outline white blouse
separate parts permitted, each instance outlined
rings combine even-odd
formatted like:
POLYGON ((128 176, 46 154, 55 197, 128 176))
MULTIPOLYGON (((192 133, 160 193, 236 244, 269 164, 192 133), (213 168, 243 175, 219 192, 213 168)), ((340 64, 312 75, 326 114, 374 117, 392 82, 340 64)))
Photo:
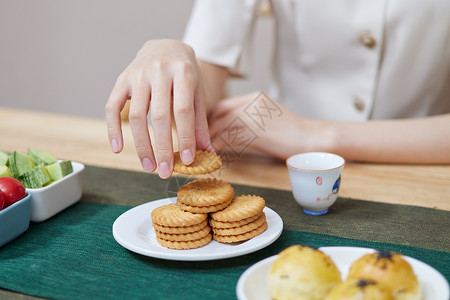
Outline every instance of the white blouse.
MULTIPOLYGON (((338 120, 361 121, 372 119, 419 117, 450 112, 450 0, 272 0, 272 12, 275 22, 274 48, 271 75, 272 80, 269 94, 283 103, 291 110, 305 117, 338 120)), ((245 74, 245 50, 250 40, 261 0, 196 0, 183 40, 195 50, 198 58, 228 68, 233 72, 245 74)))

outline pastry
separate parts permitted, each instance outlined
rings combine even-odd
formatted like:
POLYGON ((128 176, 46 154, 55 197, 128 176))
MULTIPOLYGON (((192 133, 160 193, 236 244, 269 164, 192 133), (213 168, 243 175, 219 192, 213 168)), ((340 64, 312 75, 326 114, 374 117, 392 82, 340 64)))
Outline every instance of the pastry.
POLYGON ((396 300, 419 300, 423 299, 420 285, 414 272, 410 264, 399 254, 392 252, 374 252, 363 256, 354 262, 349 269, 348 280, 353 279, 360 279, 378 282, 380 284, 391 290, 396 300))
POLYGON ((395 300, 393 296, 391 291, 374 281, 366 280, 358 280, 354 279, 352 280, 347 280, 344 282, 340 283, 333 288, 324 300, 395 300))
POLYGON ((320 250, 300 245, 294 245, 282 251, 272 265, 270 270, 268 279, 270 295, 272 299, 283 300, 291 299, 306 300, 323 300, 334 286, 341 282, 341 275, 339 270, 331 259, 320 250))

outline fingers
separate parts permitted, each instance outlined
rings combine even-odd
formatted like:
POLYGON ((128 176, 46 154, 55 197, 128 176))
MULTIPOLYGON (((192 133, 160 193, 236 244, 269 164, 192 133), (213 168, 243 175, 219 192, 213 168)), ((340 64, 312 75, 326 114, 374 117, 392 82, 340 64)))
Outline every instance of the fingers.
POLYGON ((158 171, 161 178, 165 179, 171 176, 173 169, 173 152, 172 133, 171 110, 171 93, 172 83, 169 77, 160 76, 156 79, 152 89, 152 93, 150 105, 150 110, 152 126, 154 133, 154 150, 156 154, 158 162, 158 171))
POLYGON ((173 155, 171 110, 173 105, 175 122, 177 126, 179 146, 182 160, 186 164, 192 163, 196 148, 207 149, 212 149, 209 135, 204 96, 198 90, 202 89, 198 67, 194 52, 190 47, 178 41, 168 40, 154 40, 146 43, 138 53, 133 61, 122 74, 113 90, 105 108, 107 117, 108 133, 112 150, 117 153, 123 149, 123 143, 120 114, 127 100, 131 96, 129 119, 137 153, 145 171, 150 172, 158 168, 160 177, 169 178, 173 171, 173 155), (147 121, 149 110, 154 135, 151 140, 147 121))
POLYGON ((194 158, 196 146, 195 126, 196 118, 194 108, 194 102, 195 78, 189 73, 184 72, 175 75, 173 89, 173 110, 177 129, 179 150, 181 159, 184 164, 188 165, 192 163, 194 158))
POLYGON ((211 152, 216 152, 210 139, 210 133, 208 123, 207 114, 206 101, 205 94, 203 89, 199 88, 196 92, 194 105, 195 109, 195 124, 196 148, 204 150, 211 152))
POLYGON ((225 149, 227 145, 225 142, 220 136, 217 136, 211 139, 211 144, 215 148, 213 148, 216 153, 221 151, 224 147, 225 149))
POLYGON ((221 105, 221 102, 217 107, 213 114, 209 117, 209 131, 211 139, 214 141, 214 146, 218 148, 217 141, 217 137, 221 135, 232 123, 237 117, 240 110, 233 109, 228 105, 221 105))
POLYGON ((231 111, 239 111, 240 108, 244 109, 244 105, 246 104, 245 100, 247 100, 243 97, 236 97, 234 98, 230 98, 220 101, 216 107, 212 112, 210 116, 210 119, 217 119, 222 117, 227 114, 231 111))
POLYGON ((214 142, 214 146, 218 148, 217 140, 216 137, 223 133, 238 117, 243 119, 247 116, 244 112, 245 108, 248 104, 248 100, 247 96, 240 96, 238 97, 225 99, 220 102, 219 103, 209 117, 209 129, 211 140, 215 141, 214 142))
POLYGON ((130 93, 128 85, 119 77, 111 93, 105 106, 105 113, 107 128, 108 136, 110 143, 111 150, 115 153, 121 152, 123 148, 123 139, 122 134, 120 113, 125 105, 130 93))
POLYGON ((234 111, 229 111, 228 114, 222 115, 222 117, 212 120, 209 125, 212 143, 217 152, 229 147, 234 151, 233 149, 237 150, 241 145, 243 143, 248 139, 246 135, 248 132, 247 128, 242 126, 242 122, 235 122, 237 116, 234 111))
POLYGON ((152 148, 149 131, 148 130, 147 114, 149 109, 149 98, 151 93, 150 86, 147 81, 142 80, 133 87, 133 92, 130 105, 129 120, 134 140, 137 153, 144 171, 149 172, 153 172, 156 168, 156 164, 152 148))

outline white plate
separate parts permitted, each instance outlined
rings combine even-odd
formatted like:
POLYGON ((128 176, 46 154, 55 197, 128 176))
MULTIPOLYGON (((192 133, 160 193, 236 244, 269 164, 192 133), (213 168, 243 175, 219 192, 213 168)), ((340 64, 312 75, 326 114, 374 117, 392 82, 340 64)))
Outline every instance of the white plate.
MULTIPOLYGON (((239 300, 251 300, 255 299, 262 300, 270 300, 267 279, 272 263, 277 258, 277 254, 260 261, 249 268, 239 278, 236 289, 237 296, 239 300)), ((404 257, 411 265, 421 285, 426 300, 449 300, 449 285, 444 276, 435 269, 421 261, 407 256, 404 257)), ((323 247, 319 248, 332 259, 340 271, 343 279, 347 276, 349 268, 354 261, 365 254, 375 251, 374 249, 354 247, 323 247)))
POLYGON ((184 250, 179 250, 169 249, 162 246, 157 242, 153 226, 151 220, 151 213, 153 209, 162 205, 176 202, 176 197, 149 202, 130 209, 117 218, 113 225, 113 236, 118 243, 129 250, 143 255, 163 259, 183 261, 203 261, 220 259, 234 257, 250 253, 261 249, 273 243, 281 234, 283 227, 283 223, 281 217, 275 212, 266 206, 264 209, 268 226, 267 231, 247 241, 237 244, 228 244, 220 243, 214 240, 205 246, 196 249, 184 250))

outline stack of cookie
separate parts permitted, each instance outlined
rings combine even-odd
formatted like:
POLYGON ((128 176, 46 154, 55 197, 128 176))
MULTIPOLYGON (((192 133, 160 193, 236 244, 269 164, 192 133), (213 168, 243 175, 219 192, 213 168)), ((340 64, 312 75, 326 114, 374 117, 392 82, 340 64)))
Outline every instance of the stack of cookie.
POLYGON ((164 247, 175 249, 189 249, 201 247, 209 243, 212 240, 211 229, 208 225, 208 214, 204 213, 196 214, 184 211, 178 206, 175 204, 170 204, 158 207, 152 211, 151 216, 156 235, 156 240, 164 247))
MULTIPOLYGON (((158 242, 165 247, 175 249, 191 249, 200 247, 209 243, 212 238, 223 243, 231 243, 244 241, 259 235, 267 229, 267 224, 264 212, 265 202, 262 197, 249 195, 234 197, 234 190, 230 184, 218 179, 207 178, 195 180, 186 184, 179 189, 177 195, 177 203, 159 207, 152 211, 152 220, 158 242)), ((222 164, 220 157, 215 154, 197 149, 194 162, 187 166, 182 163, 179 153, 175 153, 174 166, 174 172, 189 175, 209 174, 220 168, 222 164)))
POLYGON ((214 233, 213 237, 217 242, 228 243, 238 242, 250 239, 264 232, 267 228, 266 216, 263 210, 265 206, 265 200, 258 196, 244 195, 242 196, 234 197, 230 205, 224 209, 210 214, 210 224, 214 233))

